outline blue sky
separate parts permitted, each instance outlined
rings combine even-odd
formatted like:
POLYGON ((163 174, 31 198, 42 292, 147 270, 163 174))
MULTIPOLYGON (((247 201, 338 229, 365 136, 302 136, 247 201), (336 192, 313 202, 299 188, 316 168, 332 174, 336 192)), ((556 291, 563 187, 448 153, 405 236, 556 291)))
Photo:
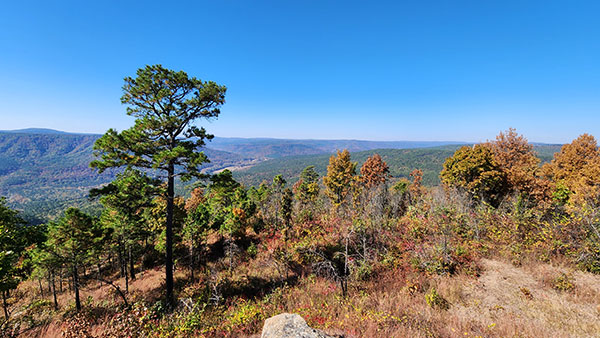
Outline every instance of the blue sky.
POLYGON ((218 136, 336 139, 481 141, 493 138, 499 131, 514 127, 532 141, 566 143, 585 131, 600 138, 600 1, 323 1, 103 1, 78 1, 15 1, 3 3, 0 22, 0 129, 43 127, 69 131, 101 133, 112 127, 123 130, 133 124, 119 100, 124 77, 134 75, 137 68, 156 63, 228 86, 227 101, 218 120, 199 123, 218 136))

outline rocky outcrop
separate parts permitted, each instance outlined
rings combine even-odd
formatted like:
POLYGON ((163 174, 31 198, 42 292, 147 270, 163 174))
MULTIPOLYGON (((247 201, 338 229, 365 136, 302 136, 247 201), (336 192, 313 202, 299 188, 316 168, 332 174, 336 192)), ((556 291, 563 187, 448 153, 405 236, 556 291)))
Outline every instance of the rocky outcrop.
POLYGON ((282 313, 266 320, 263 327, 261 338, 338 338, 344 336, 334 336, 326 334, 319 330, 314 329, 308 326, 305 320, 297 314, 282 313))

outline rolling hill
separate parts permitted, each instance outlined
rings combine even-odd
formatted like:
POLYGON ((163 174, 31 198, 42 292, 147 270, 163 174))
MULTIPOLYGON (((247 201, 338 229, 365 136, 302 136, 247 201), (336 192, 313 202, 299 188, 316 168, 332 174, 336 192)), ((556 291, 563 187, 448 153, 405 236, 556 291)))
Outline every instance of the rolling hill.
MULTIPOLYGON (((412 170, 419 169, 423 171, 423 184, 430 186, 439 184, 439 174, 445 159, 451 156, 462 145, 447 145, 438 147, 409 149, 378 149, 351 153, 352 160, 358 162, 357 173, 366 159, 376 153, 382 156, 390 168, 390 174, 395 178, 408 177, 412 170)), ((262 162, 247 169, 240 170, 234 173, 234 177, 248 186, 257 185, 264 181, 270 182, 274 176, 280 174, 291 183, 296 182, 302 170, 309 165, 314 165, 317 172, 322 176, 326 174, 326 170, 331 154, 322 154, 318 155, 296 156, 273 159, 262 162)), ((535 149, 542 163, 550 161, 554 153, 560 150, 561 145, 535 145, 535 149)))
MULTIPOLYGON (((41 132, 37 129, 11 132, 0 132, 0 196, 6 197, 12 206, 25 211, 24 215, 32 222, 38 222, 37 218, 52 218, 61 212, 67 206, 94 207, 87 199, 88 190, 113 180, 116 170, 108 171, 100 175, 88 166, 93 157, 92 152, 93 144, 101 135, 80 134, 46 131, 41 132)), ((204 170, 210 172, 226 168, 237 168, 254 164, 254 159, 214 149, 204 149, 211 162, 205 165, 204 170)))
POLYGON ((245 155, 259 159, 269 159, 302 155, 330 154, 338 150, 347 149, 351 152, 357 152, 378 149, 401 149, 424 148, 463 143, 464 142, 412 141, 374 141, 352 140, 302 140, 280 139, 258 138, 225 138, 215 137, 208 146, 209 148, 245 155))
MULTIPOLYGON (((12 206, 24 211, 24 216, 34 223, 53 218, 69 206, 78 206, 93 211, 95 205, 86 199, 89 189, 108 183, 114 178, 116 171, 108 171, 100 175, 88 167, 93 158, 92 151, 93 144, 101 135, 87 134, 76 134, 46 129, 26 129, 13 131, 0 131, 0 196, 5 196, 12 206)), ((302 169, 309 165, 314 165, 320 174, 324 176, 329 156, 338 149, 349 149, 352 153, 352 158, 361 165, 367 157, 377 152, 387 161, 394 177, 406 177, 415 167, 424 170, 424 183, 430 185, 438 184, 438 176, 443 161, 455 151, 459 145, 451 142, 386 142, 347 140, 290 140, 268 139, 216 138, 203 149, 211 162, 204 165, 203 170, 210 173, 226 169, 234 171, 235 177, 247 185, 260 184, 263 180, 270 181, 276 174, 281 174, 291 182, 295 181, 302 169), (407 148, 403 149, 384 149, 380 148, 407 148)), ((560 146, 538 145, 537 149, 542 159, 547 161, 560 146)))

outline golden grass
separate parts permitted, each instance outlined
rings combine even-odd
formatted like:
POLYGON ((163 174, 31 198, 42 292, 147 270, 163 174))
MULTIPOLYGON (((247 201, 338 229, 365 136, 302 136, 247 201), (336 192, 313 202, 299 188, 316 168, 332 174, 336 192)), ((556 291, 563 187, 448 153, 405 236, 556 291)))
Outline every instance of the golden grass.
MULTIPOLYGON (((336 334, 344 334, 348 337, 592 337, 600 336, 600 276, 545 263, 525 263, 519 268, 500 260, 481 259, 482 274, 478 277, 426 275, 410 270, 387 271, 370 281, 351 283, 349 298, 342 299, 337 283, 315 276, 303 278, 298 285, 279 288, 267 300, 259 299, 233 303, 223 315, 223 321, 233 318, 242 306, 254 306, 253 310, 265 317, 284 312, 298 313, 303 316, 311 326, 336 334), (430 307, 425 300, 425 294, 434 287, 451 305, 447 310, 430 307), (552 280, 562 273, 573 275, 574 288, 570 291, 560 291, 553 288, 552 280)), ((130 286, 130 300, 146 300, 161 296, 164 280, 162 268, 143 272, 130 286)), ((95 304, 119 305, 120 300, 108 286, 98 287, 98 283, 92 283, 82 291, 82 299, 92 296, 95 304)), ((241 267, 234 274, 240 278, 264 273, 276 279, 277 271, 270 262, 257 259, 250 266, 241 267)), ((55 315, 52 323, 27 332, 22 336, 45 337, 60 336, 64 328, 59 314, 55 315)), ((21 285, 18 290, 23 296, 15 307, 24 306, 40 295, 36 284, 29 282, 21 285)), ((227 335, 233 337, 241 336, 240 332, 251 332, 256 337, 262 326, 262 321, 245 317, 246 330, 232 331, 227 335)), ((96 336, 102 336, 105 323, 101 321, 91 326, 89 332, 96 336)), ((58 297, 63 307, 72 302, 72 294, 64 293, 58 297)), ((177 271, 176 278, 186 278, 183 271, 177 271)), ((123 287, 124 281, 118 280, 123 287)))

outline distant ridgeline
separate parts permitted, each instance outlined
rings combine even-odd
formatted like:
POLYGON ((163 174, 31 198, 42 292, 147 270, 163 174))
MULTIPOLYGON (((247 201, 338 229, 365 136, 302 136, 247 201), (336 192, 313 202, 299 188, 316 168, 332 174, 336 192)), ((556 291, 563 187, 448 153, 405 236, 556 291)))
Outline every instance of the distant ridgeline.
MULTIPOLYGON (((115 171, 99 175, 88 167, 92 157, 92 146, 101 135, 85 134, 74 134, 45 129, 26 129, 15 131, 0 131, 0 196, 7 197, 11 205, 23 211, 25 218, 34 223, 54 218, 69 206, 76 206, 93 213, 98 210, 98 204, 89 201, 87 197, 89 189, 108 183, 114 178, 115 171)), ((406 177, 415 167, 424 171, 424 184, 434 185, 439 182, 438 174, 445 159, 453 154, 460 145, 450 142, 383 142, 344 140, 300 140, 215 138, 204 151, 212 162, 204 166, 204 170, 209 173, 225 169, 234 170, 236 179, 247 185, 256 185, 264 181, 271 181, 274 176, 280 174, 288 181, 294 182, 306 166, 313 165, 322 176, 325 172, 329 156, 338 149, 348 149, 353 152, 351 160, 359 162, 359 167, 372 153, 379 153, 389 165, 393 177, 406 177)), ((536 149, 543 161, 548 161, 561 146, 537 145, 536 149)), ((186 189, 181 185, 178 192, 185 193, 186 189)))
MULTIPOLYGON (((442 165, 447 158, 453 155, 456 150, 462 146, 454 144, 427 148, 405 149, 377 149, 351 153, 352 161, 358 162, 357 171, 368 157, 378 153, 388 165, 390 169, 390 173, 393 178, 409 177, 410 173, 415 169, 423 170, 423 185, 434 186, 440 183, 439 175, 442 169, 442 165)), ((292 183, 297 181, 302 170, 309 165, 314 165, 317 172, 323 177, 326 173, 330 154, 320 154, 318 155, 292 156, 264 161, 250 168, 234 172, 234 177, 241 182, 249 186, 259 184, 264 181, 269 182, 276 175, 281 174, 284 178, 292 183)), ((560 150, 561 145, 535 145, 534 147, 543 163, 551 160, 554 153, 560 150)))

